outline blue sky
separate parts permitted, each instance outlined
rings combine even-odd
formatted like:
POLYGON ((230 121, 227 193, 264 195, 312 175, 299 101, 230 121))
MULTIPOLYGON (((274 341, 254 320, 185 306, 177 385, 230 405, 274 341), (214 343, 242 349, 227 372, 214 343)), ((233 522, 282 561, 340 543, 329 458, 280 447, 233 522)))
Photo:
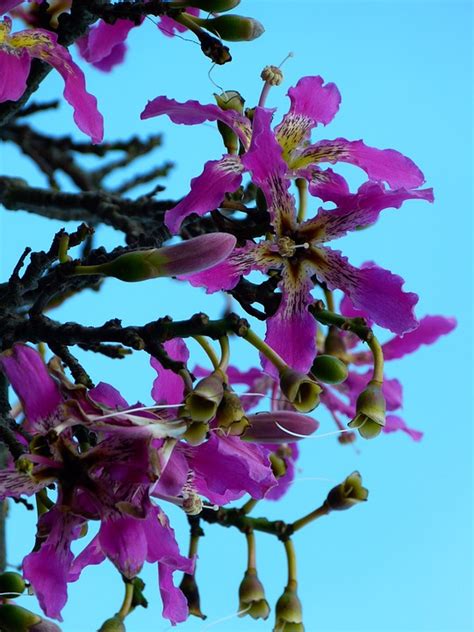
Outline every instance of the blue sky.
MULTIPOLYGON (((303 444, 298 480, 282 503, 262 502, 254 514, 291 520, 320 505, 330 487, 358 468, 370 493, 369 502, 348 512, 325 517, 294 537, 299 556, 300 590, 307 632, 465 632, 472 629, 471 595, 472 507, 472 277, 472 186, 472 3, 449 1, 243 1, 238 10, 262 20, 267 32, 254 43, 232 45, 233 64, 211 70, 211 80, 224 88, 241 90, 249 105, 256 102, 261 88, 260 72, 265 64, 278 64, 291 50, 295 56, 284 65, 285 83, 272 91, 267 104, 285 113, 287 106, 286 90, 302 76, 316 73, 337 84, 342 94, 341 110, 327 129, 318 130, 317 138, 363 138, 368 145, 396 148, 412 158, 424 171, 428 185, 435 188, 436 203, 406 202, 400 210, 387 210, 372 229, 350 235, 337 244, 355 265, 370 259, 406 278, 406 289, 420 294, 417 315, 439 314, 458 317, 458 329, 433 347, 424 347, 415 355, 389 364, 387 374, 404 382, 404 419, 426 435, 418 445, 404 435, 382 436, 374 442, 358 442, 359 452, 341 445, 332 437, 303 444)), ((208 103, 217 89, 208 76, 210 65, 191 42, 165 39, 149 21, 131 33, 127 62, 108 76, 87 67, 87 86, 97 97, 105 117, 107 138, 163 131, 166 143, 141 165, 172 158, 177 163, 164 195, 178 197, 186 192, 190 178, 200 173, 205 160, 219 157, 224 150, 212 124, 191 128, 171 124, 167 119, 138 120, 146 101, 162 93, 180 100, 192 98, 208 103)), ((163 280, 127 286, 110 279, 101 295, 86 293, 57 311, 56 317, 98 324, 115 315, 129 323, 141 323, 166 314, 182 319, 199 310, 216 316, 223 307, 223 298, 163 280)), ((206 622, 192 620, 182 626, 185 632, 269 630, 269 622, 233 619, 210 625, 235 612, 238 587, 244 570, 245 542, 240 534, 210 526, 201 544, 198 576, 206 622)), ((87 632, 118 609, 121 598, 120 578, 110 564, 88 569, 79 584, 70 586, 70 600, 64 611, 65 632, 87 632)), ((23 247, 46 248, 59 225, 28 214, 1 210, 1 276, 5 279, 23 247)), ((153 374, 144 356, 118 363, 82 355, 94 379, 112 382, 132 401, 148 401, 153 374)), ((258 538, 259 571, 272 606, 285 584, 283 546, 264 535, 258 538)), ((129 632, 165 632, 169 626, 161 619, 154 567, 144 571, 150 607, 132 614, 126 624, 129 632)), ((9 522, 9 562, 18 563, 33 543, 34 516, 13 505, 9 522)), ((16 150, 5 145, 0 156, 2 173, 20 175, 38 186, 45 182, 16 150)), ((72 131, 72 112, 65 103, 59 112, 37 115, 37 126, 54 134, 72 131)), ((60 80, 51 73, 36 96, 48 100, 62 91, 60 80)), ((185 520, 176 510, 168 512, 184 550, 187 546, 185 520)), ((244 367, 257 363, 257 357, 241 345, 234 358, 244 367)), ((110 229, 99 229, 98 235, 109 247, 120 242, 121 236, 110 229)), ((323 432, 333 430, 328 417, 316 410, 323 432)), ((344 171, 356 183, 355 170, 344 171)), ((31 598, 23 601, 34 610, 31 598)))

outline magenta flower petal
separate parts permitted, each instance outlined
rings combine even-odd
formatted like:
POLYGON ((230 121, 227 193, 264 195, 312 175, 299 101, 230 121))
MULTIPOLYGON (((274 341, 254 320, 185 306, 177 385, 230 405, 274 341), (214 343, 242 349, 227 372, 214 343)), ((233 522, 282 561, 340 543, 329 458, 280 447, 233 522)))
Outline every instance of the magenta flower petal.
POLYGON ((159 498, 162 495, 175 497, 180 495, 187 480, 189 472, 189 466, 185 455, 180 448, 182 444, 178 444, 174 449, 160 477, 153 490, 153 495, 159 498))
POLYGON ((219 264, 201 272, 189 275, 184 275, 180 278, 187 281, 192 285, 196 287, 205 287, 208 294, 221 290, 226 290, 234 288, 239 281, 241 276, 247 274, 252 270, 263 268, 259 265, 257 254, 258 247, 251 242, 247 242, 244 247, 235 249, 229 257, 219 264))
POLYGON ((161 562, 171 567, 175 570, 181 570, 185 572, 192 573, 194 569, 194 560, 181 555, 173 530, 165 513, 157 506, 151 505, 148 509, 147 516, 143 523, 144 532, 145 532, 148 546, 147 561, 151 563, 157 562, 161 562))
POLYGON ((113 24, 109 24, 100 20, 98 24, 91 27, 89 31, 80 41, 80 51, 85 60, 95 65, 108 59, 107 68, 109 71, 114 64, 114 62, 122 56, 122 51, 125 50, 123 45, 131 29, 137 26, 132 20, 120 19, 113 24), (117 50, 121 53, 117 57, 117 50))
POLYGON ((0 0, 0 15, 9 11, 13 8, 22 3, 25 0, 0 0))
MULTIPOLYGON (((157 371, 158 375, 154 380, 151 394, 157 404, 178 404, 182 402, 184 397, 184 383, 181 377, 169 369, 165 369, 159 361, 155 358, 151 356, 150 360, 151 366, 157 371)), ((189 358, 189 351, 183 340, 178 338, 163 343, 165 350, 171 359, 178 361, 187 362, 189 358)))
POLYGON ((247 416, 252 427, 247 430, 243 436, 244 440, 250 440, 258 443, 273 444, 281 444, 299 440, 314 433, 319 428, 319 423, 311 417, 294 411, 277 410, 273 412, 263 412, 247 416))
POLYGON ((61 620, 61 611, 67 600, 67 581, 73 558, 70 548, 72 540, 78 537, 80 526, 85 520, 69 512, 63 512, 58 507, 54 507, 40 518, 38 524, 38 532, 46 536, 38 551, 34 551, 25 557, 23 561, 23 575, 31 584, 37 597, 41 607, 47 616, 61 620))
POLYGON ((177 276, 196 273, 211 268, 225 260, 232 252, 236 243, 236 238, 228 233, 216 232, 197 236, 170 246, 163 247, 156 251, 157 266, 163 276, 177 276))
POLYGON ((128 408, 128 403, 116 388, 104 382, 99 382, 96 387, 93 388, 88 391, 88 395, 93 401, 112 409, 122 410, 128 408))
POLYGON ((383 428, 383 432, 388 433, 394 432, 400 430, 404 432, 410 436, 413 440, 419 442, 422 438, 424 433, 420 431, 415 430, 408 427, 403 419, 395 415, 387 415, 386 419, 386 423, 383 428))
POLYGON ((102 563, 107 558, 101 547, 99 536, 97 534, 74 560, 70 569, 67 581, 69 582, 73 582, 78 580, 84 568, 90 565, 97 565, 102 563))
POLYGON ((315 243, 329 241, 343 236, 348 232, 373 224, 377 219, 381 211, 387 208, 399 208, 403 202, 409 199, 421 199, 429 201, 433 201, 432 189, 420 190, 421 191, 403 189, 391 190, 385 190, 382 185, 372 182, 366 182, 361 186, 356 194, 349 194, 339 198, 336 209, 327 210, 321 209, 315 218, 303 223, 300 230, 301 235, 307 235, 309 240, 315 243))
POLYGON ((31 63, 31 59, 25 51, 17 52, 17 54, 11 54, 6 50, 0 49, 0 103, 9 100, 14 101, 18 100, 23 94, 26 88, 26 81, 29 74, 31 63))
POLYGON ((383 345, 384 358, 387 360, 397 359, 414 352, 421 346, 433 344, 438 338, 451 332, 456 326, 456 319, 439 316, 426 316, 420 320, 419 325, 416 329, 402 336, 395 337, 383 345))
POLYGON ((221 160, 207 162, 201 175, 191 180, 191 191, 177 206, 165 213, 165 223, 173 235, 178 232, 183 220, 192 213, 201 216, 220 205, 224 199, 226 193, 234 192, 241 185, 243 168, 239 157, 225 154, 221 160))
MULTIPOLYGON (((266 321, 267 325, 266 342, 275 352, 281 356, 289 366, 298 371, 306 372, 310 369, 316 355, 316 346, 315 342, 316 330, 316 322, 313 316, 308 312, 307 307, 313 299, 310 293, 313 286, 310 276, 306 276, 306 270, 300 271, 301 278, 294 280, 290 274, 284 270, 284 275, 282 283, 282 300, 276 313, 266 321)), ((265 370, 275 376, 278 370, 265 357, 261 356, 262 364, 265 370)))
POLYGON ((29 346, 21 344, 15 344, 13 348, 0 355, 0 364, 14 390, 20 399, 26 416, 31 424, 48 418, 55 415, 59 406, 63 400, 58 385, 49 374, 47 368, 38 352, 29 346))
POLYGON ((158 575, 159 587, 163 605, 162 615, 171 622, 172 626, 184 621, 188 618, 189 613, 187 601, 186 597, 180 589, 173 584, 173 569, 165 563, 158 563, 158 575))
POLYGON ((416 328, 418 324, 413 309, 418 300, 418 296, 413 293, 402 292, 404 281, 401 277, 377 266, 358 269, 351 265, 341 253, 325 247, 313 248, 315 259, 315 271, 319 279, 327 284, 330 289, 340 289, 347 294, 355 307, 367 312, 376 323, 398 334, 402 334, 416 328))
POLYGON ((225 436, 218 436, 211 434, 210 438, 204 443, 194 448, 190 448, 189 464, 194 473, 193 485, 198 492, 209 499, 213 503, 223 505, 248 493, 255 498, 262 498, 276 482, 267 457, 258 445, 244 443, 239 437, 225 436))
POLYGON ((103 72, 109 72, 116 66, 122 64, 125 58, 127 50, 127 45, 122 43, 116 45, 108 56, 99 61, 93 63, 92 65, 99 70, 103 72))
POLYGON ((47 485, 55 480, 54 478, 44 479, 38 482, 30 475, 14 470, 2 469, 4 470, 0 470, 0 499, 4 499, 8 497, 18 498, 22 495, 30 496, 38 492, 47 485))
POLYGON ((425 182, 423 174, 413 161, 397 151, 390 149, 382 150, 364 145, 363 140, 349 141, 343 138, 338 138, 332 141, 324 140, 319 142, 304 149, 294 163, 300 166, 322 162, 346 162, 357 166, 364 170, 372 180, 387 182, 391 188, 416 188, 425 182))
POLYGON ((224 110, 213 104, 203 105, 194 100, 190 100, 184 103, 180 103, 173 99, 170 99, 164 96, 160 96, 149 102, 139 117, 142 119, 146 119, 165 114, 169 116, 170 120, 177 124, 194 125, 202 123, 206 121, 221 121, 230 127, 239 137, 243 141, 244 146, 248 146, 252 132, 248 119, 240 114, 233 110, 224 110))
POLYGON ((102 550, 124 576, 130 579, 136 576, 140 571, 147 556, 147 542, 144 534, 143 525, 143 521, 130 516, 117 514, 103 519, 99 533, 99 539, 102 550))
POLYGON ((351 419, 355 414, 355 408, 353 404, 341 400, 337 391, 328 385, 324 385, 326 386, 320 394, 320 398, 321 402, 327 409, 333 413, 340 413, 351 419))
POLYGON ((298 177, 305 178, 308 182, 308 189, 310 194, 321 199, 325 202, 333 202, 337 204, 341 199, 350 194, 349 186, 346 179, 329 168, 324 170, 314 166, 303 169, 297 170, 298 177))

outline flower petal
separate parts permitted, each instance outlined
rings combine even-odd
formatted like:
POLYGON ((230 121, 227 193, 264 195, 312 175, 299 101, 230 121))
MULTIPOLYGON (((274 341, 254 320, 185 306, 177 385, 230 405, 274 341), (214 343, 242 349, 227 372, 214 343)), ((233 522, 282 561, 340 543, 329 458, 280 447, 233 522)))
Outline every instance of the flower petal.
POLYGON ((324 81, 320 76, 308 76, 300 79, 297 84, 288 91, 291 102, 289 111, 275 130, 276 137, 284 152, 285 158, 291 158, 291 152, 309 136, 311 129, 321 123, 326 125, 333 119, 339 108, 341 96, 335 84, 331 83, 323 85, 324 81))
POLYGON ((439 316, 428 316, 421 319, 418 327, 414 330, 402 336, 398 336, 393 338, 382 346, 385 360, 397 359, 414 352, 423 345, 429 345, 435 343, 440 337, 449 333, 456 327, 456 319, 439 316))
POLYGON ((206 121, 220 121, 226 124, 238 135, 245 147, 248 147, 252 133, 249 120, 245 117, 233 110, 223 110, 216 105, 212 104, 202 105, 198 101, 192 100, 180 103, 173 99, 170 99, 164 96, 161 96, 149 101, 139 118, 146 119, 165 114, 169 116, 170 120, 177 124, 194 125, 202 123, 206 121))
POLYGON ((347 294, 356 308, 366 311, 377 324, 398 334, 402 334, 416 328, 418 324, 413 309, 418 300, 418 296, 413 293, 402 292, 404 281, 401 277, 377 266, 366 267, 359 270, 351 265, 341 253, 325 247, 311 248, 315 271, 320 281, 326 283, 329 289, 340 289, 347 294))
POLYGON ((311 164, 322 162, 344 162, 358 166, 365 171, 372 180, 387 182, 391 188, 405 187, 410 188, 415 188, 422 185, 425 180, 423 174, 413 161, 397 151, 390 149, 382 150, 365 145, 362 140, 350 141, 343 138, 338 138, 332 141, 324 140, 305 148, 294 162, 293 167, 301 167, 311 164))
POLYGON ((31 63, 31 59, 25 51, 18 52, 18 54, 10 54, 6 49, 0 49, 0 103, 8 100, 15 101, 19 99, 25 91, 26 87, 26 81, 29 74, 31 63))
POLYGON ((330 168, 324 170, 314 166, 295 171, 297 176, 304 178, 308 181, 308 189, 310 194, 321 199, 325 202, 333 202, 337 204, 341 199, 350 194, 349 186, 346 180, 340 175, 336 173, 330 168))
POLYGON ((173 582, 173 569, 165 563, 158 563, 159 588, 163 604, 162 616, 170 621, 173 626, 188 619, 189 612, 187 600, 180 588, 176 587, 173 582))
POLYGON ((44 479, 40 481, 36 481, 33 477, 25 473, 19 472, 15 470, 10 470, 4 469, 0 471, 0 499, 4 499, 8 497, 18 498, 22 495, 30 496, 38 492, 47 485, 54 482, 54 478, 44 479))
POLYGON ((136 576, 140 571, 147 556, 147 543, 143 528, 143 521, 128 515, 121 515, 117 513, 110 516, 102 520, 101 527, 98 535, 102 550, 124 576, 130 579, 136 576))
POLYGON ((79 46, 81 54, 85 60, 102 69, 101 62, 107 62, 105 68, 109 70, 117 63, 123 59, 123 53, 125 50, 124 43, 131 29, 138 25, 134 21, 123 19, 119 19, 113 25, 100 20, 98 24, 91 27, 87 34, 81 38, 76 42, 79 46))
POLYGON ((97 565, 102 563, 107 558, 101 547, 99 537, 97 534, 74 560, 69 573, 67 581, 70 582, 78 581, 83 569, 90 565, 97 565))
POLYGON ((28 53, 33 57, 39 58, 52 66, 61 74, 65 83, 64 96, 66 100, 74 109, 74 119, 79 129, 89 136, 94 144, 103 140, 103 117, 98 111, 96 98, 86 91, 84 74, 80 68, 74 63, 68 50, 57 43, 57 34, 41 29, 31 29, 14 35, 19 36, 23 33, 31 37, 31 43, 27 47, 28 53))
POLYGON ((239 157, 225 154, 221 160, 206 162, 203 173, 191 180, 191 191, 178 205, 166 212, 165 217, 165 223, 173 235, 178 233, 183 220, 192 213, 201 216, 220 205, 224 199, 226 193, 234 192, 240 186, 242 179, 242 173, 244 169, 239 157))
MULTIPOLYGON (((183 380, 180 376, 170 369, 165 369, 158 359, 152 356, 150 359, 151 366, 157 371, 158 375, 154 380, 151 394, 157 404, 178 404, 182 402, 184 397, 184 384, 183 380)), ((189 351, 184 341, 179 337, 164 343, 164 348, 169 357, 173 360, 187 363, 189 357, 189 351)))
POLYGON ((386 419, 386 423, 382 430, 386 433, 394 432, 400 430, 404 432, 410 436, 413 440, 419 442, 422 438, 424 433, 420 431, 415 430, 408 427, 403 419, 397 416, 393 415, 387 415, 386 419))
POLYGON ((373 224, 377 219, 381 211, 389 207, 398 208, 408 199, 423 199, 429 201, 433 201, 432 189, 420 190, 409 190, 405 189, 387 190, 381 185, 373 182, 366 182, 361 186, 356 194, 349 194, 339 198, 337 208, 329 210, 321 209, 315 218, 304 222, 299 230, 300 234, 313 243, 323 243, 343 236, 349 231, 353 231, 373 224))
POLYGON ((58 386, 49 373, 40 355, 35 349, 23 344, 15 344, 13 348, 0 355, 0 364, 13 388, 21 401, 25 415, 30 423, 39 422, 55 415, 59 406, 63 400, 58 386))
MULTIPOLYGON (((312 301, 311 291, 313 284, 306 268, 302 266, 298 269, 293 270, 289 263, 283 270, 283 276, 280 286, 282 290, 282 300, 276 313, 266 321, 267 325, 267 331, 265 341, 289 366, 298 371, 306 372, 310 369, 316 355, 316 346, 315 342, 316 330, 316 322, 313 316, 308 312, 307 307, 312 301)), ((262 365, 267 372, 275 376, 277 371, 273 364, 262 355, 261 357, 262 365)))

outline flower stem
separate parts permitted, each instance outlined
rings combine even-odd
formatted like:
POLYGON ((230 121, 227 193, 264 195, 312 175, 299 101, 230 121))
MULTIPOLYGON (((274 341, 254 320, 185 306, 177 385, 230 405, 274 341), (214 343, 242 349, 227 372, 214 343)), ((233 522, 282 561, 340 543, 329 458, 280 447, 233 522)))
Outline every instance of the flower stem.
POLYGON ((228 336, 222 336, 219 340, 220 347, 221 351, 221 358, 218 367, 225 375, 229 363, 230 355, 230 351, 229 340, 228 336))
POLYGON ((132 583, 128 581, 125 581, 125 595, 121 606, 119 612, 118 610, 117 616, 123 620, 129 614, 132 604, 133 596, 134 592, 134 588, 132 583))
POLYGON ((203 349, 209 358, 215 370, 219 368, 219 361, 216 354, 214 350, 207 339, 204 336, 198 335, 193 336, 193 337, 203 349))
POLYGON ((63 233, 60 238, 59 242, 58 253, 58 259, 60 263, 66 263, 71 260, 67 253, 69 246, 69 236, 67 233, 63 233))
POLYGON ((292 524, 293 531, 299 530, 308 524, 321 517, 327 515, 330 511, 330 507, 325 503, 318 508, 308 514, 297 520, 292 524))
POLYGON ((249 328, 243 337, 266 357, 277 369, 280 372, 287 368, 287 365, 281 357, 272 349, 259 337, 249 328))
POLYGON ((246 514, 250 513, 257 504, 258 503, 258 499, 250 498, 240 509, 241 514, 246 514))
POLYGON ((247 568, 248 570, 252 569, 256 569, 256 547, 255 536, 253 530, 250 530, 246 535, 248 551, 247 568))
POLYGON ((383 351, 381 346, 378 340, 375 336, 373 336, 367 341, 373 355, 374 363, 372 380, 383 383, 383 376, 384 360, 383 351))
POLYGON ((265 103, 271 87, 272 87, 270 82, 266 81, 263 86, 258 103, 259 108, 260 107, 264 107, 265 103))
POLYGON ((332 293, 329 289, 325 288, 323 288, 324 294, 326 301, 327 307, 329 311, 334 312, 334 298, 332 293))
POLYGON ((298 190, 299 202, 297 220, 300 224, 304 219, 306 214, 307 206, 307 184, 305 179, 301 178, 296 178, 295 183, 298 190))
POLYGON ((297 579, 297 565, 296 554, 293 542, 291 539, 286 539, 284 543, 287 558, 288 570, 288 584, 292 583, 296 583, 297 579))

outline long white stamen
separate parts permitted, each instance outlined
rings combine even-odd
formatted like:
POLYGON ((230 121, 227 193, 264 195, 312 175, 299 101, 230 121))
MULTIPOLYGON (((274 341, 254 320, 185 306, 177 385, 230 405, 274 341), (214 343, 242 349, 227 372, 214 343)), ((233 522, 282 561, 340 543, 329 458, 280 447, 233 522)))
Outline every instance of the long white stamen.
MULTIPOLYGON (((123 410, 119 410, 103 415, 95 417, 94 420, 100 420, 121 415, 125 415, 136 412, 147 411, 152 411, 160 409, 166 409, 175 408, 181 406, 183 402, 176 404, 157 405, 140 407, 123 410)), ((170 423, 178 423, 176 422, 167 422, 170 423)))
POLYGON ((293 436, 300 438, 307 439, 320 439, 329 436, 340 434, 346 432, 351 432, 351 429, 344 429, 336 431, 326 433, 315 436, 311 436, 294 432, 286 428, 280 424, 275 420, 273 420, 276 426, 288 435, 293 436))
POLYGON ((291 50, 287 55, 282 61, 279 65, 278 68, 281 68, 284 63, 290 58, 294 57, 294 54, 291 50))
POLYGON ((203 628, 202 627, 201 632, 205 632, 211 628, 221 623, 235 618, 249 611, 251 607, 251 605, 248 606, 248 607, 244 609, 230 615, 221 618, 207 625, 203 628))

